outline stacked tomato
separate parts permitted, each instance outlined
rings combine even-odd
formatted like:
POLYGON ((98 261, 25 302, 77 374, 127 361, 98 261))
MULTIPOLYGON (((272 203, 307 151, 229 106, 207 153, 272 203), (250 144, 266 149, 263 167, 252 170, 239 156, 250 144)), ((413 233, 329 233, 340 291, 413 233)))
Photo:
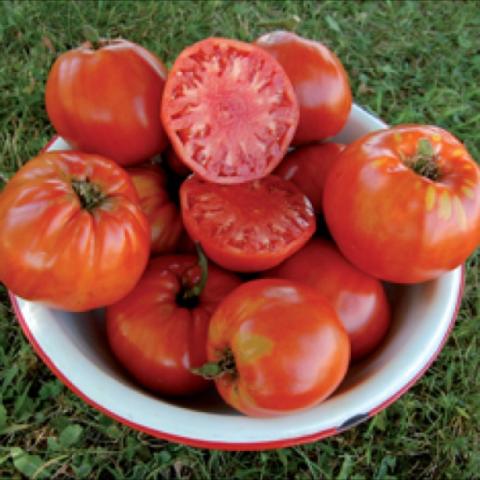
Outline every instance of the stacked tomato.
POLYGON ((411 283, 433 279, 462 263, 480 242, 480 170, 461 143, 448 132, 433 126, 405 125, 374 132, 346 146, 327 141, 344 127, 353 103, 348 78, 340 61, 326 46, 287 32, 272 32, 251 43, 211 37, 182 50, 169 73, 157 57, 137 44, 122 40, 88 43, 57 58, 46 85, 46 108, 52 124, 74 150, 42 153, 24 165, 0 195, 0 280, 17 295, 54 307, 77 312, 105 306, 108 341, 117 359, 140 384, 163 395, 189 395, 209 387, 212 378, 221 396, 239 412, 259 416, 283 414, 311 407, 328 397, 341 383, 351 362, 364 358, 381 344, 392 316, 382 282, 411 283), (317 220, 324 221, 333 240, 317 229, 317 220))

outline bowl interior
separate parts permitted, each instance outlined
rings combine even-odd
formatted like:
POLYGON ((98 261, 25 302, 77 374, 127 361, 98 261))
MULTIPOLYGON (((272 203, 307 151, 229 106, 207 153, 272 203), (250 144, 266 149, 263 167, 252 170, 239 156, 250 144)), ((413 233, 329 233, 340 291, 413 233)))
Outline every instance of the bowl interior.
MULTIPOLYGON (((335 394, 317 407, 294 415, 270 419, 253 419, 241 415, 224 405, 213 389, 199 396, 180 400, 171 400, 160 398, 136 385, 124 372, 112 356, 107 346, 102 309, 79 315, 51 309, 14 297, 17 314, 22 327, 38 353, 54 372, 87 401, 108 414, 137 428, 159 436, 205 446, 212 445, 224 447, 255 448, 260 445, 291 444, 313 437, 336 432, 353 419, 371 415, 404 391, 419 376, 435 357, 445 340, 454 321, 458 299, 461 294, 462 268, 460 267, 434 281, 412 286, 388 286, 394 314, 391 328, 382 346, 364 361, 351 368, 345 380, 335 394)), ((384 128, 385 124, 355 105, 348 123, 336 140, 346 144, 370 131, 384 128)), ((48 149, 55 150, 69 148, 62 139, 57 139, 48 149)))

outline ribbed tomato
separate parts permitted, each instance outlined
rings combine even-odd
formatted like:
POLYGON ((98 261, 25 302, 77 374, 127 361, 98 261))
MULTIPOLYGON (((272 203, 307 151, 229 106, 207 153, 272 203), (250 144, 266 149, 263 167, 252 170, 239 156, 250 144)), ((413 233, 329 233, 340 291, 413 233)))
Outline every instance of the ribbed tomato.
POLYGON ((204 379, 191 373, 189 369, 202 365, 206 360, 206 341, 210 318, 219 303, 229 292, 240 284, 240 280, 233 274, 212 265, 203 274, 196 257, 192 255, 166 255, 151 260, 144 274, 132 292, 117 303, 106 308, 106 324, 109 343, 115 355, 121 363, 139 383, 150 389, 168 395, 186 395, 203 389, 209 385, 204 379))
POLYGON ((130 165, 144 161, 161 152, 167 146, 167 139, 158 115, 167 72, 161 61, 152 53, 140 46, 125 40, 102 40, 95 46, 87 42, 80 47, 64 53, 57 58, 48 76, 45 95, 47 113, 57 132, 73 146, 83 151, 100 154, 112 159, 122 165, 130 165))
POLYGON ((329 229, 341 251, 354 265, 373 276, 388 281, 400 283, 415 283, 435 278, 463 263, 480 243, 480 170, 462 143, 448 132, 438 127, 415 125, 403 125, 371 133, 351 144, 344 150, 332 167, 324 190, 324 212, 329 229))
POLYGON ((133 288, 143 272, 149 256, 150 232, 148 222, 141 210, 135 189, 127 173, 114 162, 103 157, 74 151, 59 151, 41 154, 24 165, 7 185, 0 195, 0 279, 13 293, 27 299, 42 302, 53 307, 73 311, 83 311, 107 305, 120 299, 133 288))
POLYGON ((249 272, 268 269, 278 264, 302 247, 314 233, 316 224, 314 211, 307 197, 301 193, 295 185, 274 175, 270 175, 262 179, 236 185, 223 185, 206 182, 194 174, 183 183, 180 190, 181 208, 185 227, 193 240, 200 242, 207 255, 214 261, 225 268, 237 271, 249 272))
POLYGON ((239 183, 263 177, 275 168, 286 152, 298 123, 298 106, 292 86, 285 72, 276 60, 263 50, 251 44, 223 38, 207 38, 183 50, 175 61, 167 80, 163 97, 161 116, 166 131, 178 156, 184 163, 201 177, 212 182, 227 183, 239 183))

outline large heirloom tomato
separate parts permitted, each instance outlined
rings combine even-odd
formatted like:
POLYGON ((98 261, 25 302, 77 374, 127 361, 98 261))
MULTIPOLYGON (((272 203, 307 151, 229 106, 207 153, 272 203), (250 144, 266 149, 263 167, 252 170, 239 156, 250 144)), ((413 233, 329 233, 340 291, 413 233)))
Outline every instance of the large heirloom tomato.
POLYGON ((149 221, 151 229, 151 251, 155 253, 169 253, 174 251, 176 247, 183 229, 183 225, 180 212, 177 206, 171 199, 167 187, 167 177, 164 171, 156 165, 146 165, 139 167, 134 167, 127 170, 133 182, 139 197, 141 207, 149 221))
POLYGON ((343 254, 360 269, 383 280, 401 283, 420 282, 434 278, 459 265, 473 252, 480 242, 480 170, 462 144, 447 131, 432 126, 405 125, 369 134, 350 145, 344 150, 332 167, 324 190, 324 212, 330 231, 343 254))
POLYGON ((95 155, 72 151, 62 151, 42 154, 31 160, 19 170, 0 195, 0 280, 14 293, 24 298, 45 303, 50 306, 72 311, 85 311, 117 301, 133 288, 143 272, 148 260, 150 241, 150 232, 147 220, 141 210, 134 187, 126 172, 111 160, 95 155))
POLYGON ((241 283, 236 276, 213 265, 209 265, 207 278, 204 263, 201 267, 194 255, 167 255, 151 260, 143 276, 133 291, 117 303, 107 308, 106 312, 108 341, 116 357, 138 382, 150 389, 167 395, 182 395, 192 393, 204 388, 209 384, 204 379, 191 373, 189 369, 202 365, 206 360, 206 344, 208 327, 210 318, 218 303, 234 288, 241 283))
POLYGON ((287 155, 274 172, 277 175, 287 180, 291 181, 308 197, 317 213, 322 213, 322 205, 323 191, 327 176, 331 166, 345 146, 340 144, 332 143, 326 143, 322 144, 315 144, 299 147, 287 155))
POLYGON ((207 255, 214 261, 223 267, 231 270, 249 272, 268 269, 278 264, 302 247, 314 233, 316 223, 313 209, 309 201, 298 189, 295 185, 272 174, 262 179, 237 185, 223 185, 206 182, 194 175, 188 178, 182 185, 180 190, 181 208, 185 227, 193 240, 200 242, 207 255))
POLYGON ((167 138, 162 128, 158 113, 167 72, 166 68, 155 55, 138 45, 121 39, 100 41, 98 50, 89 43, 60 55, 54 64, 48 76, 45 95, 47 112, 52 123, 59 134, 75 147, 83 151, 101 154, 123 165, 130 165, 144 161, 162 151, 167 146, 167 138))
POLYGON ((285 280, 265 280, 250 281, 235 289, 219 306, 211 320, 208 336, 208 362, 199 371, 215 380, 218 391, 227 403, 239 411, 252 416, 269 416, 286 414, 314 406, 329 396, 338 386, 346 374, 350 356, 350 347, 348 337, 335 312, 325 299, 303 284, 285 280))
POLYGON ((298 128, 293 139, 293 144, 301 144, 324 139, 335 135, 342 129, 348 118, 352 103, 352 96, 347 74, 343 66, 334 53, 321 43, 303 38, 291 32, 283 31, 276 31, 266 34, 256 40, 256 44, 267 51, 277 59, 284 69, 292 83, 299 104, 300 114, 298 128))
POLYGON ((273 270, 266 272, 265 276, 276 278, 284 278, 305 283, 327 299, 334 308, 339 318, 342 322, 350 339, 352 360, 357 360, 365 356, 377 347, 386 334, 390 320, 390 308, 381 282, 357 269, 345 259, 333 244, 325 240, 314 238, 298 252, 273 270))
POLYGON ((220 183, 238 183, 263 177, 275 168, 286 152, 298 123, 298 106, 292 86, 286 74, 276 60, 263 50, 253 45, 235 40, 216 38, 207 38, 185 49, 176 60, 167 79, 163 98, 161 115, 164 127, 179 158, 203 179, 220 183))

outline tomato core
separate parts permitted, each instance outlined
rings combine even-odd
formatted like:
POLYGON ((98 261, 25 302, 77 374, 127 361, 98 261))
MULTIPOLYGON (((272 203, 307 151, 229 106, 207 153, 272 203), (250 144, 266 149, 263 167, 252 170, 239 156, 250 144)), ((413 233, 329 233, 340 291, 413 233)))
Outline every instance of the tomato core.
POLYGON ((72 180, 72 187, 80 202, 82 208, 90 212, 101 204, 105 198, 101 188, 98 184, 92 183, 88 179, 84 180, 72 180))

